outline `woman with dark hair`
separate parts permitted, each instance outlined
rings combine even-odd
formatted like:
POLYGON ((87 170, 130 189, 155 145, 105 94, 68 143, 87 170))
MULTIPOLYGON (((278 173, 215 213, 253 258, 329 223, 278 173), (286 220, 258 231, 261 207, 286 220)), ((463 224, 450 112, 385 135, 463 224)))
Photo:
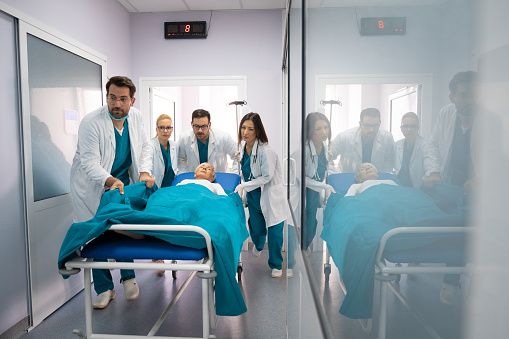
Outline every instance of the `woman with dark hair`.
POLYGON ((248 113, 241 120, 238 133, 238 141, 241 146, 240 156, 241 162, 240 174, 243 180, 241 184, 234 190, 242 196, 244 190, 246 191, 249 214, 248 226, 253 244, 252 254, 259 258, 267 237, 269 254, 268 264, 272 271, 272 278, 278 278, 282 276, 282 264, 283 258, 281 253, 283 242, 283 226, 286 219, 286 206, 282 180, 281 166, 276 153, 270 148, 265 130, 259 114, 255 113, 248 113))
POLYGON ((320 203, 320 196, 323 191, 326 199, 330 194, 335 192, 331 185, 326 184, 325 179, 327 175, 335 172, 332 157, 328 151, 326 141, 330 142, 331 134, 330 122, 324 114, 317 112, 312 112, 307 115, 305 122, 305 133, 306 139, 305 148, 306 204, 306 223, 304 233, 304 246, 303 251, 308 249, 315 235, 317 226, 316 214, 320 203))

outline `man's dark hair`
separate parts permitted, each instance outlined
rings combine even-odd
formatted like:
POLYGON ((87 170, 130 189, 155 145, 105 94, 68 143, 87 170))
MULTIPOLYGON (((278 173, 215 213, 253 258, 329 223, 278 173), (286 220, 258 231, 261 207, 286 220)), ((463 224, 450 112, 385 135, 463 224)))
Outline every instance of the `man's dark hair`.
POLYGON ((109 79, 106 85, 107 96, 109 93, 109 89, 112 84, 118 87, 128 87, 129 89, 130 98, 132 99, 133 98, 136 91, 136 88, 131 79, 127 77, 123 76, 114 76, 109 79))
POLYGON ((196 109, 192 114, 192 120, 196 119, 194 118, 199 118, 206 117, 208 118, 208 122, 210 122, 211 119, 210 114, 207 110, 201 109, 196 109))
POLYGON ((477 83, 478 81, 478 73, 474 71, 463 71, 465 72, 460 72, 455 75, 454 76, 451 80, 449 84, 449 86, 450 94, 455 95, 459 84, 470 83, 477 83))
POLYGON ((381 120, 380 117, 381 115, 379 110, 375 108, 367 108, 363 110, 362 109, 360 116, 360 121, 362 121, 364 116, 375 117, 379 118, 379 120, 381 120))

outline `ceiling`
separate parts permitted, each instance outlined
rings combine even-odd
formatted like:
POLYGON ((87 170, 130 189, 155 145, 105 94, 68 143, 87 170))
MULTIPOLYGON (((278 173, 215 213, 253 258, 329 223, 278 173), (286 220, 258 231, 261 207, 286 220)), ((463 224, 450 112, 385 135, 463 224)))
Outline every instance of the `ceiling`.
MULTIPOLYGON (((117 0, 128 12, 135 13, 168 12, 193 11, 228 10, 248 10, 271 9, 284 9, 288 0, 117 0)), ((398 6, 406 6, 439 5, 449 0, 308 0, 306 6, 316 8, 347 7, 398 6)), ((294 5, 301 1, 293 1, 294 5)))

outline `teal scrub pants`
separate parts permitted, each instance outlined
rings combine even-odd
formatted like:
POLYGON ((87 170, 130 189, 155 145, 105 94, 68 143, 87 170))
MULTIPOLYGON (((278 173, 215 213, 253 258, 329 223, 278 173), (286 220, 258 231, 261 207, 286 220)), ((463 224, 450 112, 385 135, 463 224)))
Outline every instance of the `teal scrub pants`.
MULTIPOLYGON (((114 290, 114 284, 112 280, 112 276, 109 269, 93 269, 92 274, 94 282, 94 289, 98 295, 108 290, 114 290)), ((120 282, 135 278, 135 274, 134 270, 120 270, 121 276, 120 282)), ((106 232, 101 236, 110 238, 127 237, 124 235, 113 232, 106 232)), ((116 259, 117 262, 133 262, 133 260, 116 259)), ((106 262, 108 259, 94 259, 94 262, 106 262)))
POLYGON ((283 243, 283 231, 284 221, 278 224, 270 227, 267 227, 260 205, 261 189, 256 189, 247 193, 247 199, 249 214, 248 225, 251 238, 257 250, 260 251, 263 249, 267 237, 268 239, 268 247, 269 255, 268 264, 271 269, 282 269, 283 256, 281 252, 283 243))

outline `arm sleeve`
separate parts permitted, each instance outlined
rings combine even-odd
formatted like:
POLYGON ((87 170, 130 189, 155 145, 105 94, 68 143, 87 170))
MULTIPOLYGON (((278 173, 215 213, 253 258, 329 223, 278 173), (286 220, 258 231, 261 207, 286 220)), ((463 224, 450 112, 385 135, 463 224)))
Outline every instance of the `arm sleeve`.
POLYGON ((277 155, 269 148, 265 148, 265 150, 259 153, 259 157, 258 161, 260 161, 262 174, 258 177, 251 180, 252 181, 244 182, 243 185, 244 189, 249 192, 259 187, 263 186, 271 180, 274 174, 275 170, 275 166, 277 159, 277 155))
POLYGON ((81 124, 80 124, 78 140, 80 147, 80 155, 81 165, 87 175, 92 180, 98 182, 103 186, 108 178, 112 175, 102 167, 101 163, 100 146, 100 132, 97 126, 87 121, 81 124))
POLYGON ((147 172, 151 175, 153 175, 153 168, 154 150, 151 146, 149 141, 148 141, 143 145, 143 149, 140 162, 139 172, 147 172), (145 146, 147 145, 148 147, 145 146))

